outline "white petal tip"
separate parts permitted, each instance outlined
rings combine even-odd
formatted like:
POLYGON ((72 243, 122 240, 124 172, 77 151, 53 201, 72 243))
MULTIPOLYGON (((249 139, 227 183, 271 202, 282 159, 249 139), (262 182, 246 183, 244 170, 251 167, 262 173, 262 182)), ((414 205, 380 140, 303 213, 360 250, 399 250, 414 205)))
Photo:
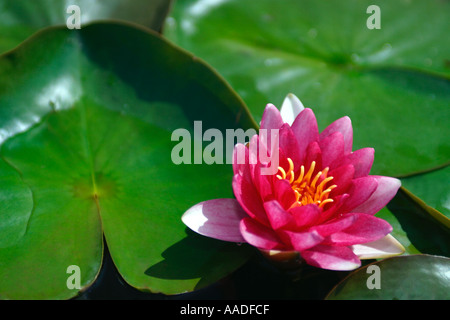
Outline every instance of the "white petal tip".
POLYGON ((352 247, 353 252, 361 259, 376 259, 387 258, 393 256, 400 255, 404 253, 405 249, 400 242, 397 241, 393 236, 389 234, 383 238, 376 241, 364 244, 354 245, 352 247))
POLYGON ((298 97, 291 93, 289 93, 284 100, 284 101, 281 107, 280 112, 282 118, 284 122, 288 123, 291 126, 297 116, 304 108, 303 104, 301 102, 298 98, 298 97))
POLYGON ((182 222, 193 231, 202 235, 220 240, 234 242, 245 242, 239 231, 239 224, 241 219, 247 216, 246 214, 235 199, 213 199, 196 204, 185 212, 181 218, 182 222))

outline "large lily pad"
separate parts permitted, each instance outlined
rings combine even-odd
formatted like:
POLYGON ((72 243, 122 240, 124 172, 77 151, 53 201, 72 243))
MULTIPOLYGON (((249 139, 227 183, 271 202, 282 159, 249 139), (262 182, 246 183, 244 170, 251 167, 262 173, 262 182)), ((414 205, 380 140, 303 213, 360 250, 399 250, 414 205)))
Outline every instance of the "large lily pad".
POLYGON ((373 13, 366 13, 372 1, 351 0, 341 1, 289 0, 283 1, 261 0, 234 0, 212 1, 189 0, 177 2, 165 28, 165 35, 181 46, 203 58, 220 72, 245 100, 255 118, 260 119, 265 103, 270 102, 280 105, 288 91, 296 94, 306 106, 314 109, 321 129, 337 118, 348 114, 353 121, 355 148, 373 146, 377 153, 372 173, 394 176, 404 176, 433 169, 447 163, 450 157, 449 133, 450 73, 448 56, 450 41, 446 31, 450 29, 449 15, 450 3, 446 1, 398 1, 382 0, 375 2, 380 10, 380 29, 369 29, 367 23, 373 13))
POLYGON ((125 24, 98 23, 86 26, 80 30, 71 31, 64 27, 55 27, 41 31, 16 49, 0 57, 0 180, 0 199, 10 198, 0 206, 0 234, 12 235, 9 240, 0 239, 0 297, 22 299, 67 298, 76 295, 80 290, 68 288, 66 282, 70 274, 67 269, 71 264, 79 266, 81 273, 81 291, 93 283, 101 266, 104 235, 114 263, 125 281, 142 290, 172 294, 189 291, 206 286, 236 269, 249 257, 248 248, 188 234, 180 219, 185 210, 194 204, 207 199, 232 196, 230 164, 174 164, 171 157, 172 149, 179 141, 172 141, 172 132, 178 128, 187 128, 194 138, 192 127, 195 120, 202 121, 203 132, 210 128, 225 129, 257 127, 242 101, 221 78, 205 64, 152 32, 125 24), (9 204, 11 199, 18 202, 13 208, 9 204))
POLYGON ((409 191, 422 200, 430 207, 430 211, 435 215, 437 219, 441 220, 443 224, 450 228, 450 191, 448 187, 448 184, 450 180, 450 166, 447 166, 430 172, 409 177, 402 179, 402 185, 408 189, 409 191))
POLYGON ((355 299, 359 300, 363 299, 402 300, 448 300, 450 297, 450 258, 426 255, 412 255, 402 257, 390 258, 374 263, 359 269, 351 274, 334 288, 330 293, 327 298, 331 300, 339 299, 342 300, 355 299))
POLYGON ((21 1, 11 0, 0 0, 0 53, 11 49, 35 32, 41 28, 53 25, 66 25, 68 19, 72 23, 71 17, 74 12, 69 7, 75 5, 80 9, 81 26, 96 20, 103 20, 107 19, 124 20, 136 23, 156 30, 160 29, 171 5, 172 0, 135 0, 131 1, 121 0, 109 0, 107 1, 95 0, 25 0, 21 1))
POLYGON ((406 250, 406 254, 415 254, 420 253, 447 256, 450 256, 450 229, 447 223, 440 218, 446 219, 443 215, 426 205, 422 201, 418 201, 408 190, 402 187, 394 198, 387 206, 377 213, 377 216, 388 221, 392 225, 393 229, 392 235, 403 244, 406 250))
POLYGON ((33 205, 32 195, 30 190, 27 185, 23 182, 18 172, 4 161, 0 159, 0 185, 8 185, 9 189, 0 188, 1 217, 0 222, 0 248, 8 246, 16 242, 26 231, 27 224, 33 205))

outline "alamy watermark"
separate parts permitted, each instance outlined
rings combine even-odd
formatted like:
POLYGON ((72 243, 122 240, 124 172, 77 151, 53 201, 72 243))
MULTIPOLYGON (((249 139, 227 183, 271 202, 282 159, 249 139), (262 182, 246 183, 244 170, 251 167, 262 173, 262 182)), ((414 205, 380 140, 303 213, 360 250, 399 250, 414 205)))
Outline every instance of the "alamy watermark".
POLYGON ((367 14, 371 14, 368 18, 366 22, 366 24, 367 28, 371 30, 376 29, 381 29, 381 10, 379 6, 375 5, 371 5, 367 8, 366 12, 367 14))
MULTIPOLYGON (((77 5, 69 5, 66 9, 66 13, 71 15, 66 19, 66 25, 68 29, 81 29, 81 8, 77 5)), ((368 14, 372 14, 368 18, 366 22, 367 28, 371 30, 376 29, 381 29, 381 10, 379 6, 375 5, 371 5, 367 7, 366 12, 368 14)))
POLYGON ((81 29, 81 10, 79 6, 77 5, 71 5, 67 7, 66 12, 66 13, 71 15, 66 19, 66 25, 68 29, 81 29))
POLYGON ((369 265, 367 268, 366 273, 371 274, 366 281, 366 285, 369 290, 377 289, 381 289, 381 271, 379 266, 375 265, 369 265))
POLYGON ((171 159, 174 164, 224 164, 224 152, 225 154, 225 164, 246 164, 245 150, 242 148, 235 148, 235 144, 240 143, 248 145, 249 152, 248 163, 253 164, 262 163, 261 172, 262 175, 273 175, 278 171, 279 161, 279 129, 260 129, 258 143, 250 143, 250 141, 257 133, 255 129, 249 129, 245 131, 242 129, 225 129, 225 139, 222 130, 211 128, 203 132, 201 121, 194 121, 194 138, 187 129, 181 128, 174 130, 171 136, 171 141, 178 141, 171 151, 171 159), (203 149, 203 142, 209 142, 203 149))
MULTIPOLYGON (((225 154, 226 164, 244 164, 246 160, 242 148, 237 150, 237 155, 234 160, 233 153, 235 143, 240 143, 247 144, 250 150, 249 164, 257 164, 257 159, 266 166, 261 167, 261 175, 274 175, 278 170, 279 161, 278 152, 278 130, 272 130, 268 131, 263 129, 259 130, 259 144, 248 144, 249 139, 258 133, 253 129, 249 129, 245 132, 241 129, 226 129, 225 134, 225 142, 223 136, 222 131, 213 128, 206 130, 203 134, 201 121, 194 121, 194 136, 193 140, 188 129, 178 128, 172 134, 171 141, 181 141, 172 149, 171 156, 173 164, 223 164, 224 154, 225 149, 225 154), (210 142, 203 150, 202 141, 210 142), (272 149, 268 150, 263 146, 267 146, 269 141, 270 148, 272 149), (193 142, 193 162, 192 159, 192 140, 193 142)), ((69 5, 66 9, 66 13, 71 15, 66 19, 66 25, 68 29, 81 29, 81 8, 77 5, 69 5)), ((381 11, 379 6, 375 5, 370 5, 365 12, 370 15, 366 22, 367 29, 381 29, 381 11)))
POLYGON ((69 290, 73 290, 75 289, 80 290, 81 288, 81 271, 79 266, 77 265, 71 265, 67 267, 66 272, 66 273, 71 275, 66 279, 66 285, 69 290))

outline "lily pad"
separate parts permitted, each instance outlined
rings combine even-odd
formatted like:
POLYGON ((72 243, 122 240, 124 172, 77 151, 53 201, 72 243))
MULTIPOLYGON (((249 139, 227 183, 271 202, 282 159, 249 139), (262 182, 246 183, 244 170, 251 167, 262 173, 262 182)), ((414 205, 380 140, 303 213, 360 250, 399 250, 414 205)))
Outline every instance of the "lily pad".
POLYGON ((450 29, 449 15, 450 3, 445 1, 397 1, 381 0, 376 3, 380 11, 380 29, 369 28, 374 13, 367 10, 374 2, 367 0, 327 1, 301 0, 271 1, 234 0, 212 1, 187 0, 177 2, 165 26, 165 35, 174 42, 204 59, 218 70, 247 103, 255 119, 260 120, 264 106, 268 101, 280 106, 286 93, 292 92, 300 98, 305 106, 313 108, 322 129, 337 118, 347 115, 353 120, 355 148, 374 147, 377 153, 372 173, 399 177, 433 169, 448 163, 450 152, 448 119, 450 115, 450 72, 448 56, 450 41, 446 31, 450 29))
POLYGON ((426 255, 413 255, 409 256, 390 258, 371 264, 359 269, 352 273, 334 288, 326 298, 330 300, 374 299, 379 300, 448 300, 450 297, 450 258, 426 255))
POLYGON ((388 205, 375 215, 389 222, 393 228, 392 235, 403 244, 406 250, 406 254, 416 254, 420 253, 444 256, 450 256, 450 229, 441 218, 445 218, 442 215, 415 198, 408 190, 402 187, 388 205))
POLYGON ((22 180, 19 173, 5 161, 0 160, 0 185, 8 185, 9 189, 0 188, 0 201, 1 205, 0 216, 0 248, 8 246, 16 242, 26 231, 27 224, 33 205, 32 195, 31 191, 28 187, 22 180))
POLYGON ((450 191, 448 187, 448 183, 450 180, 450 166, 446 166, 446 167, 435 170, 434 171, 408 177, 402 179, 402 185, 409 190, 412 195, 417 197, 430 207, 430 210, 436 210, 434 213, 437 219, 441 220, 443 224, 450 228, 450 191))
POLYGON ((82 26, 95 20, 103 20, 107 19, 124 20, 142 25, 156 30, 160 29, 168 12, 172 2, 171 0, 135 0, 131 2, 122 0, 110 0, 106 1, 94 0, 31 0, 33 1, 0 0, 0 53, 12 49, 35 32, 42 28, 55 25, 66 25, 68 19, 72 23, 71 16, 75 13, 69 7, 75 5, 80 9, 80 20, 82 26))
POLYGON ((0 224, 1 231, 12 235, 12 240, 0 250, 0 297, 11 299, 48 299, 73 297, 94 282, 101 266, 104 236, 115 265, 126 282, 140 290, 175 294, 201 288, 218 280, 242 265, 249 257, 249 248, 189 234, 180 219, 184 211, 195 203, 216 197, 232 197, 232 167, 224 164, 174 164, 171 151, 179 142, 172 138, 174 129, 185 128, 194 137, 194 121, 201 121, 203 131, 213 127, 225 134, 225 129, 257 127, 245 105, 223 79, 204 63, 149 30, 122 23, 96 23, 71 31, 64 27, 49 28, 36 34, 16 49, 0 57, 0 163, 1 173, 0 196, 4 201, 4 195, 19 201, 15 207, 0 206, 0 216, 18 216, 15 221, 0 224), (68 287, 68 266, 77 265, 80 270, 80 289, 68 287))

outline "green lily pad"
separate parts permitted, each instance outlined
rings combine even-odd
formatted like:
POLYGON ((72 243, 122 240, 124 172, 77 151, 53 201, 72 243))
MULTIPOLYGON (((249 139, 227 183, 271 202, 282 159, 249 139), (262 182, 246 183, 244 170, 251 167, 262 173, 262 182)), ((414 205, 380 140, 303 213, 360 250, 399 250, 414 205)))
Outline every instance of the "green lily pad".
POLYGON ((0 188, 0 202, 1 206, 0 215, 0 248, 8 246, 14 243, 23 236, 26 231, 27 224, 33 205, 31 190, 28 187, 22 180, 19 173, 12 167, 2 160, 0 160, 0 185, 8 185, 9 189, 0 188))
POLYGON ((438 217, 444 217, 440 213, 437 217, 435 210, 414 198, 409 191, 402 187, 392 201, 376 215, 381 218, 389 222, 393 228, 392 234, 405 248, 407 254, 416 254, 420 253, 444 256, 450 256, 450 227, 438 217))
POLYGON ((408 177, 402 179, 402 185, 409 190, 412 195, 417 197, 423 201, 429 206, 436 211, 434 213, 437 219, 441 220, 443 224, 450 228, 450 191, 448 187, 448 183, 450 180, 450 166, 447 166, 434 171, 408 177))
POLYGON ((366 11, 374 2, 357 0, 337 1, 294 0, 279 1, 265 0, 255 1, 249 0, 199 1, 177 1, 165 27, 165 35, 174 42, 204 59, 220 72, 245 101, 257 121, 268 101, 280 106, 286 94, 291 92, 297 95, 305 106, 312 108, 316 114, 321 129, 339 117, 347 115, 353 120, 355 148, 374 147, 377 153, 372 173, 393 176, 403 176, 432 169, 447 163, 450 157, 449 135, 450 73, 448 56, 450 41, 446 31, 450 29, 449 15, 450 3, 445 1, 376 1, 380 11, 380 29, 369 29, 366 24, 374 17, 366 11))
POLYGON ((391 235, 402 244, 405 249, 405 255, 418 254, 423 253, 417 249, 414 245, 416 239, 408 233, 404 230, 402 225, 396 215, 395 215, 386 207, 377 212, 376 216, 385 220, 388 221, 393 228, 391 235), (409 237, 410 235, 412 239, 409 237))
POLYGON ((334 288, 326 298, 330 300, 374 299, 379 300, 446 300, 450 299, 450 258, 426 255, 413 255, 409 256, 390 258, 371 264, 359 269, 352 273, 334 288))
POLYGON ((97 23, 72 31, 64 27, 53 27, 40 32, 16 49, 0 57, 0 198, 18 199, 16 207, 0 206, 0 216, 10 217, 11 223, 1 221, 0 230, 14 236, 0 251, 0 297, 11 299, 71 298, 94 282, 101 266, 104 236, 115 265, 126 282, 140 290, 175 294, 201 288, 218 280, 242 265, 249 257, 249 247, 209 239, 188 233, 180 217, 191 206, 203 200, 233 196, 231 184, 232 174, 231 164, 174 164, 171 154, 178 141, 173 141, 172 132, 178 128, 186 128, 194 138, 193 121, 202 121, 203 132, 210 128, 225 129, 257 127, 238 95, 210 67, 149 30, 122 23, 97 23), (68 266, 77 265, 80 270, 80 290, 66 285, 69 278, 68 266))
POLYGON ((4 52, 13 48, 35 32, 42 28, 55 25, 66 25, 68 19, 72 23, 71 16, 75 13, 71 10, 68 11, 69 6, 76 5, 80 10, 81 26, 96 20, 103 20, 107 19, 124 20, 146 26, 159 31, 168 12, 172 2, 171 0, 136 0, 132 1, 116 0, 101 1, 97 0, 27 0, 23 1, 9 0, 0 0, 0 53, 4 52))

